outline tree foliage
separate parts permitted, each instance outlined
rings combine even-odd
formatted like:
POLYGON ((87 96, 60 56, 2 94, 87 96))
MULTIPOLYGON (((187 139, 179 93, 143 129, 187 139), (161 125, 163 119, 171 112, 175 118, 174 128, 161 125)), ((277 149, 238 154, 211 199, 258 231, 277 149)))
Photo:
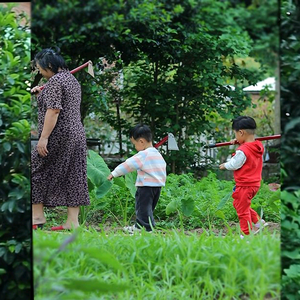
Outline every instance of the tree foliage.
POLYGON ((83 117, 91 112, 100 113, 100 118, 119 132, 120 140, 122 133, 127 135, 129 127, 138 122, 149 123, 157 142, 169 132, 173 133, 178 141, 180 151, 166 156, 173 172, 180 172, 200 160, 199 149, 204 144, 199 141, 200 133, 215 134, 216 124, 212 121, 217 114, 229 123, 232 118, 240 114, 250 103, 250 99, 243 94, 242 87, 257 82, 261 77, 261 72, 252 70, 237 61, 237 57, 247 57, 253 48, 253 44, 240 15, 250 16, 242 5, 233 4, 227 1, 211 1, 207 0, 189 1, 170 0, 138 1, 84 1, 72 0, 66 4, 64 0, 50 1, 45 5, 41 0, 34 0, 33 5, 33 51, 55 44, 60 47, 72 67, 90 59, 96 64, 96 80, 90 80, 83 71, 77 75, 83 87, 83 98, 82 113, 83 117), (107 68, 97 69, 105 63, 109 64, 107 68), (234 90, 227 86, 234 85, 234 90))
POLYGON ((283 1, 281 13, 281 86, 282 126, 283 132, 281 152, 282 176, 282 188, 284 191, 282 194, 282 263, 282 299, 300 299, 300 250, 300 205, 300 179, 299 175, 300 169, 299 163, 300 149, 300 113, 299 96, 300 92, 299 83, 300 72, 299 65, 300 59, 299 54, 300 44, 299 40, 300 36, 300 2, 297 0, 292 1, 283 1))
POLYGON ((5 7, 0 6, 0 30, 1 34, 0 47, 0 113, 0 220, 0 234, 1 238, 0 249, 0 299, 29 299, 31 295, 31 217, 29 161, 30 145, 29 139, 30 131, 30 95, 28 91, 28 85, 30 78, 29 68, 30 60, 30 34, 28 28, 19 24, 21 16, 17 16, 11 10, 12 6, 5 7))

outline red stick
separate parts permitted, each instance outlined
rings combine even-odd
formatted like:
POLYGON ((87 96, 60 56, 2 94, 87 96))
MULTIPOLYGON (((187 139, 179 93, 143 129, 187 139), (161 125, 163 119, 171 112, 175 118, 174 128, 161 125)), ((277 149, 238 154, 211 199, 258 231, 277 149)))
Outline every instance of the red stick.
MULTIPOLYGON (((270 140, 282 138, 281 137, 280 133, 279 135, 277 135, 261 137, 256 138, 256 140, 262 141, 266 140, 270 140)), ((229 142, 223 142, 221 143, 211 144, 207 146, 210 148, 225 146, 233 145, 229 142)))
MULTIPOLYGON (((86 67, 92 62, 90 61, 87 62, 80 66, 70 71, 71 74, 73 74, 86 67)), ((44 89, 44 85, 40 87, 40 90, 43 90, 44 89)))

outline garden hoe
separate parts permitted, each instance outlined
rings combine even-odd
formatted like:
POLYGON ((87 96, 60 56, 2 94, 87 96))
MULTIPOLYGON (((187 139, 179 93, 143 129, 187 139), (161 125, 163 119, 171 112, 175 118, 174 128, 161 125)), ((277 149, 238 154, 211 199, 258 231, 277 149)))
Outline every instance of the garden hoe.
POLYGON ((168 146, 168 150, 176 150, 178 151, 179 149, 176 142, 174 135, 171 133, 167 133, 169 134, 160 141, 156 144, 155 143, 154 147, 157 148, 163 144, 167 141, 168 141, 167 148, 168 146))
MULTIPOLYGON (((76 68, 70 71, 71 74, 73 74, 77 72, 86 67, 88 67, 88 72, 93 78, 94 76, 93 66, 91 61, 89 61, 76 68)), ((44 88, 44 86, 41 86, 40 89, 43 90, 44 88)))

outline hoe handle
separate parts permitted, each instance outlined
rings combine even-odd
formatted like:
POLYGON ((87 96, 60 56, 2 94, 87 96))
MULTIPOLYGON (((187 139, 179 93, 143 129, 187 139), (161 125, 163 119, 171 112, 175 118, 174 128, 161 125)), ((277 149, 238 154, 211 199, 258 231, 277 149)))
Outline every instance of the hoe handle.
MULTIPOLYGON (((259 137, 255 139, 261 141, 267 140, 270 140, 277 139, 281 138, 281 136, 279 133, 278 135, 273 135, 271 136, 259 137)), ((233 145, 229 142, 224 142, 220 143, 212 144, 208 145, 209 148, 219 147, 233 145)))
MULTIPOLYGON (((91 62, 92 61, 89 61, 76 68, 70 71, 71 74, 73 74, 88 66, 91 62)), ((41 85, 40 90, 43 90, 44 88, 44 86, 42 86, 41 85)), ((32 93, 35 94, 37 93, 32 93)))

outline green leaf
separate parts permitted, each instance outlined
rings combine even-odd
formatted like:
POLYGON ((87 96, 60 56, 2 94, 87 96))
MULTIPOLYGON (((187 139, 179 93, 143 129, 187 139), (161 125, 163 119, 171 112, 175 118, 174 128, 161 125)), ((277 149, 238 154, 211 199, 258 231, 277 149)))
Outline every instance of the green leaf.
POLYGON ((300 117, 296 117, 298 118, 294 118, 289 122, 288 122, 284 129, 285 134, 286 133, 293 129, 297 126, 300 125, 300 117))
POLYGON ((11 144, 8 142, 4 142, 3 145, 4 150, 8 152, 11 150, 11 144))
POLYGON ((23 143, 17 142, 16 144, 18 149, 20 153, 25 153, 25 145, 23 143))
POLYGON ((20 189, 15 189, 11 191, 8 196, 10 198, 17 199, 17 200, 21 199, 24 195, 25 191, 20 189))
POLYGON ((179 207, 179 201, 176 199, 172 200, 166 207, 166 214, 169 215, 172 213, 174 213, 179 207))
POLYGON ((117 270, 119 270, 123 269, 123 267, 115 257, 111 254, 103 250, 101 251, 100 252, 98 248, 82 248, 81 251, 88 254, 89 256, 89 257, 97 259, 97 261, 100 261, 105 264, 117 270))
POLYGON ((15 201, 9 201, 8 207, 8 211, 11 212, 13 212, 15 205, 15 201))
POLYGON ((7 273, 6 272, 6 270, 4 269, 0 269, 0 275, 7 273))
POLYGON ((136 191, 137 189, 135 185, 136 180, 137 176, 137 172, 135 171, 136 172, 131 172, 126 174, 125 177, 125 182, 126 186, 129 190, 132 197, 135 198, 136 191))
POLYGON ((300 265, 292 264, 294 265, 291 265, 289 269, 284 269, 284 271, 287 275, 287 276, 296 280, 296 279, 300 280, 300 265))
POLYGON ((290 258, 294 260, 296 259, 300 259, 300 249, 295 249, 292 251, 282 251, 282 252, 281 256, 283 257, 284 256, 290 258))
POLYGON ((185 198, 181 200, 181 209, 184 215, 188 217, 188 216, 192 215, 193 211, 194 211, 195 203, 193 198, 189 197, 190 198, 185 198))
POLYGON ((117 178, 113 178, 113 183, 121 187, 122 188, 126 188, 126 186, 125 181, 123 177, 115 177, 117 178))
POLYGON ((101 198, 105 196, 110 189, 112 185, 112 182, 108 180, 104 181, 97 189, 96 187, 96 194, 97 198, 101 198))
POLYGON ((231 191, 230 193, 226 194, 220 201, 217 207, 217 210, 221 210, 226 204, 229 199, 231 199, 232 193, 231 191))
MULTIPOLYGON (((88 181, 94 185, 96 189, 96 193, 97 197, 101 198, 102 197, 107 193, 112 185, 112 184, 107 178, 107 177, 110 173, 110 171, 102 157, 97 153, 94 151, 89 150, 88 154, 87 165, 87 171, 88 181)), ((89 189, 91 186, 91 184, 89 184, 89 189)))
POLYGON ((226 218, 224 212, 220 210, 219 210, 215 212, 215 216, 224 220, 226 220, 226 218))

